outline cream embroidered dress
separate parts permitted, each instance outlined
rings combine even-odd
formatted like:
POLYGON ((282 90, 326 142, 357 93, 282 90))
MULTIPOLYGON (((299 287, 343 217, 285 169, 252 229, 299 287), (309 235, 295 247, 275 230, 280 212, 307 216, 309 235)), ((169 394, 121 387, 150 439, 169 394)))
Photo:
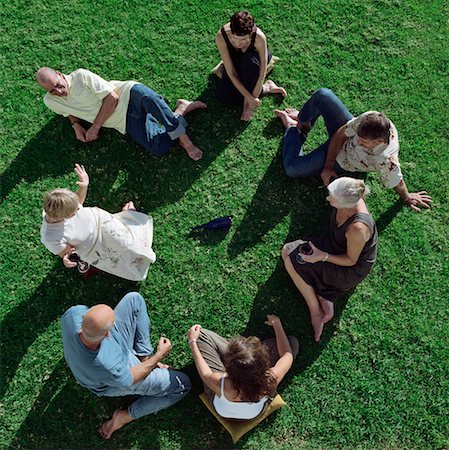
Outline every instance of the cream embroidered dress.
POLYGON ((153 229, 153 220, 149 215, 132 210, 128 210, 113 214, 96 207, 80 207, 75 216, 57 223, 48 223, 44 218, 41 228, 41 240, 50 251, 55 254, 61 253, 68 243, 75 248, 81 259, 106 272, 129 280, 140 281, 146 278, 150 264, 156 262, 156 256, 152 249, 153 229))

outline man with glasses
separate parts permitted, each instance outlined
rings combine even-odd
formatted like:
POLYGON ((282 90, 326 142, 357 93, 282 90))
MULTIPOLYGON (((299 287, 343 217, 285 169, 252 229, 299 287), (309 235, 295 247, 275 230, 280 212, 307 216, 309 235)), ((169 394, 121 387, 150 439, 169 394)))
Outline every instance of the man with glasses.
POLYGON ((61 318, 64 355, 66 361, 78 383, 98 396, 114 397, 131 395, 139 397, 126 409, 115 409, 112 418, 101 425, 100 433, 104 439, 109 439, 113 433, 127 423, 149 414, 156 413, 178 402, 190 391, 191 383, 187 375, 181 372, 170 369, 160 361, 169 353, 172 347, 168 339, 161 337, 155 354, 150 342, 150 323, 144 299, 140 294, 133 292, 126 295, 118 304, 114 310, 105 304, 96 305, 90 308, 84 305, 70 307, 61 318))
POLYGON ((85 69, 78 69, 66 75, 49 67, 41 67, 36 74, 36 79, 39 85, 47 91, 44 99, 45 105, 55 112, 68 118, 74 130, 76 138, 82 142, 90 142, 97 139, 101 127, 113 128, 124 134, 129 133, 131 137, 146 149, 157 156, 163 156, 168 154, 176 138, 192 160, 200 160, 203 152, 194 145, 186 133, 187 123, 184 118, 185 114, 207 106, 201 101, 192 102, 182 99, 178 100, 173 113, 161 96, 143 84, 132 81, 108 81, 85 69), (86 128, 81 121, 91 124, 86 128))
POLYGON ((285 128, 282 150, 284 169, 287 175, 292 178, 302 178, 319 175, 326 186, 343 171, 352 172, 379 172, 384 186, 394 189, 411 210, 420 211, 420 207, 429 208, 432 201, 425 191, 410 193, 403 178, 399 161, 399 146, 398 133, 395 126, 384 114, 374 111, 366 112, 354 118, 337 96, 330 89, 320 88, 309 98, 300 111, 293 109, 275 110, 275 114, 281 119, 285 128), (303 151, 303 145, 306 140, 306 136, 320 116, 322 116, 328 133, 328 140, 314 150, 305 155, 303 151))

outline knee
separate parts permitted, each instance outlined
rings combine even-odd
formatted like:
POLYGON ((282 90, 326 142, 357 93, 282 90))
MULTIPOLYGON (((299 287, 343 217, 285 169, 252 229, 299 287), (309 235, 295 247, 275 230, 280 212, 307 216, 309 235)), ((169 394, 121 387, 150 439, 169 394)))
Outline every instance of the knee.
POLYGON ((285 262, 285 261, 288 257, 288 253, 287 244, 285 244, 282 249, 281 252, 281 256, 284 262, 285 262))
POLYGON ((293 357, 295 359, 299 352, 299 343, 298 339, 294 336, 288 336, 288 337, 292 351, 293 357))
POLYGON ((319 89, 315 91, 312 95, 313 98, 316 99, 324 99, 332 97, 336 96, 335 95, 331 89, 325 88, 319 88, 319 89))
POLYGON ((140 293, 136 292, 129 292, 123 297, 122 301, 132 302, 135 304, 144 304, 145 302, 143 298, 140 293))
POLYGON ((183 395, 187 395, 190 392, 192 385, 191 381, 188 375, 182 372, 177 372, 176 377, 177 375, 178 379, 182 392, 183 395))

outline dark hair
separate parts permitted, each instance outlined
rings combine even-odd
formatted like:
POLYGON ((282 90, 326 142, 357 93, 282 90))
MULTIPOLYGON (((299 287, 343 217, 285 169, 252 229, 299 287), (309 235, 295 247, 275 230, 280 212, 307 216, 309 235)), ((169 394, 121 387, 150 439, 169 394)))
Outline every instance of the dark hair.
POLYGON ((270 362, 268 350, 257 337, 246 337, 238 336, 230 341, 223 359, 227 375, 233 386, 241 397, 247 401, 258 401, 262 395, 273 395, 276 387, 276 379, 268 370, 270 367, 270 362))
POLYGON ((376 112, 367 114, 362 120, 357 129, 357 135, 362 138, 373 140, 383 139, 384 142, 389 143, 390 133, 390 120, 382 113, 378 113, 376 112))
POLYGON ((253 17, 251 15, 248 11, 242 11, 236 13, 231 17, 230 22, 230 26, 232 34, 239 36, 243 36, 251 34, 253 31, 255 26, 253 17))

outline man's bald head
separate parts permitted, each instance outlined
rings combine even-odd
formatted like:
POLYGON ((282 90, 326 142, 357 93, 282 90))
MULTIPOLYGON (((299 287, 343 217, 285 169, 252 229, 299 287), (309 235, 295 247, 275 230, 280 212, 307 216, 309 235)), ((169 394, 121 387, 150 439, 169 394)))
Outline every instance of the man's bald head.
POLYGON ((63 97, 67 96, 67 82, 64 77, 62 73, 53 69, 49 67, 41 67, 36 73, 36 80, 41 87, 51 94, 57 96, 63 97))
POLYGON ((81 329, 83 337, 88 341, 92 343, 100 343, 112 328, 114 324, 115 316, 113 309, 103 303, 92 307, 86 313, 83 318, 81 329))

